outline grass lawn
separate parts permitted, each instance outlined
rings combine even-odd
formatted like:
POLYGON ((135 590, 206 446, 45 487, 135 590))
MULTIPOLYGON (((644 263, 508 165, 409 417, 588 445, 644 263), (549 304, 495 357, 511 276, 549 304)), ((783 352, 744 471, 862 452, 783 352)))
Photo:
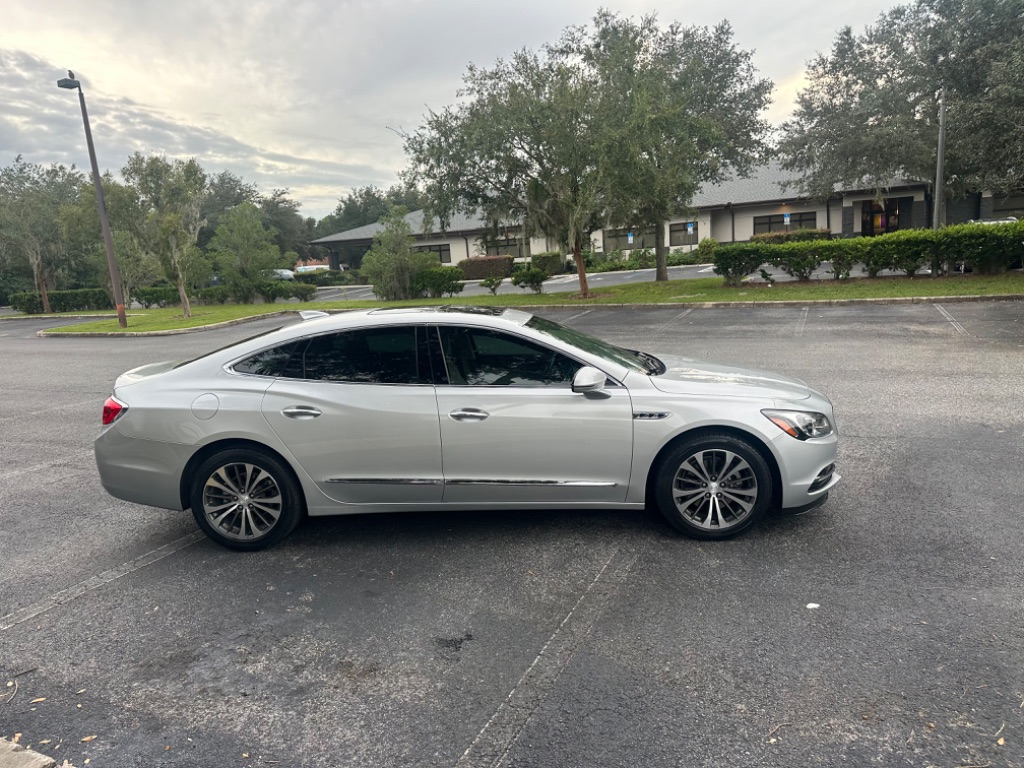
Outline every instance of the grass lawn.
MULTIPOLYGON (((192 318, 183 318, 179 307, 134 311, 128 319, 127 331, 136 332, 179 329, 206 325, 282 311, 308 309, 339 310, 386 306, 457 304, 542 307, 547 305, 656 304, 679 304, 713 302, 754 302, 908 298, 912 297, 1018 295, 1024 300, 1024 273, 1016 272, 997 276, 958 275, 935 279, 923 277, 854 278, 843 282, 821 280, 807 283, 789 282, 773 285, 748 283, 738 288, 725 287, 720 277, 680 280, 657 283, 652 281, 591 290, 592 298, 580 300, 573 291, 576 283, 567 283, 568 292, 536 294, 532 292, 398 302, 368 301, 350 301, 247 305, 192 306, 192 318)), ((120 332, 116 318, 51 329, 62 332, 120 332)))

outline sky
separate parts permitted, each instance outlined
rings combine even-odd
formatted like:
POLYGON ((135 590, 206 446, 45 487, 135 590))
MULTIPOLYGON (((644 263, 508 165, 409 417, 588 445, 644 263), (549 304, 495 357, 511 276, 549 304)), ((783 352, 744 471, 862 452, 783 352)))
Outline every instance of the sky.
POLYGON ((723 4, 693 1, 565 0, 518 0, 514 3, 483 0, 244 0, 18 0, 4 5, 0 36, 0 167, 20 156, 32 163, 60 163, 90 169, 77 95, 55 85, 70 67, 83 85, 100 169, 117 173, 133 152, 197 159, 210 174, 226 169, 265 192, 287 188, 305 216, 324 217, 351 188, 371 185, 387 188, 407 164, 399 132, 415 130, 428 112, 453 104, 468 63, 486 67, 524 47, 535 49, 557 40, 566 26, 588 23, 600 6, 632 18, 656 11, 660 23, 709 26, 728 19, 737 45, 752 52, 756 68, 777 85, 767 119, 778 125, 791 114, 808 60, 829 50, 837 30, 847 25, 861 31, 897 0, 792 0, 784 4, 738 0, 723 4))

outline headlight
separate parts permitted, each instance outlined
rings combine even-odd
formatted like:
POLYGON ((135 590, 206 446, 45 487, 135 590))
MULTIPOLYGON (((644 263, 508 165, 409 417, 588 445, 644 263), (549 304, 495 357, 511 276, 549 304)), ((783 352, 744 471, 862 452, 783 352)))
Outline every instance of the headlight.
POLYGON ((833 433, 833 427, 827 416, 822 413, 786 410, 766 410, 761 411, 763 415, 786 433, 799 440, 824 437, 833 433))

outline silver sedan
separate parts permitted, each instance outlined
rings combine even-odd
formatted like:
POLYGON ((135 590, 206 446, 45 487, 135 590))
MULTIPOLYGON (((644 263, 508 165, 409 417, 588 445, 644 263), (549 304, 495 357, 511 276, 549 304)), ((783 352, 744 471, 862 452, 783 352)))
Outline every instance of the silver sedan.
POLYGON ((719 539, 745 531, 770 509, 804 510, 823 504, 840 477, 835 471, 837 440, 831 403, 824 395, 789 377, 624 349, 529 313, 507 309, 437 307, 370 310, 331 316, 307 311, 303 321, 188 361, 151 364, 122 374, 105 406, 95 452, 102 483, 112 496, 142 504, 192 512, 206 535, 228 548, 250 550, 274 544, 289 534, 304 516, 414 510, 565 508, 641 509, 653 503, 679 531, 698 538, 719 539))

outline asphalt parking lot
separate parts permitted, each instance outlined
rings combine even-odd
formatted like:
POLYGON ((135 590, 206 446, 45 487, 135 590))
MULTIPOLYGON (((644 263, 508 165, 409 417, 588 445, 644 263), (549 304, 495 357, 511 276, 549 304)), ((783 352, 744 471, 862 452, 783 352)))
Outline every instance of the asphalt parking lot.
POLYGON ((115 375, 145 362, 190 357, 288 321, 279 318, 198 334, 154 338, 40 339, 34 333, 52 320, 0 321, 0 734, 77 766, 445 766, 1024 766, 1024 302, 822 307, 547 309, 542 314, 623 345, 784 372, 824 390, 835 404, 840 434, 840 483, 826 506, 800 517, 775 517, 734 541, 703 543, 678 537, 653 513, 593 511, 367 516, 310 520, 272 551, 232 554, 201 538, 189 514, 133 506, 107 496, 99 484, 90 447, 115 375))

